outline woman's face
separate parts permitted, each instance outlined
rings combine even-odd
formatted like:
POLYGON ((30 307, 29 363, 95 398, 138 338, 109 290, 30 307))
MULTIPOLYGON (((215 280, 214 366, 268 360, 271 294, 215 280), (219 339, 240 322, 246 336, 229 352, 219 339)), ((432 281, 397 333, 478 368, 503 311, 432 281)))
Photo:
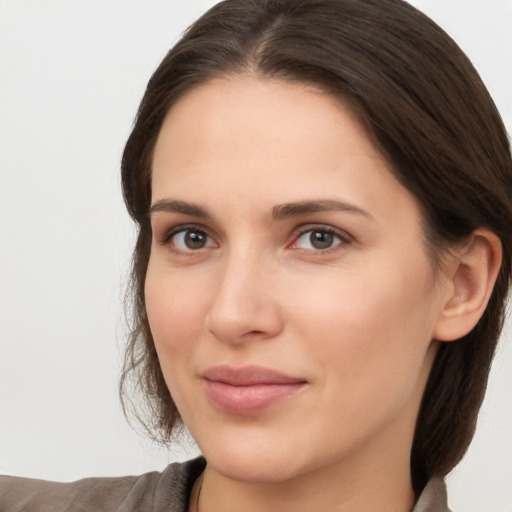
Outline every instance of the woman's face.
POLYGON ((324 468, 368 468, 371 464, 390 468, 408 461, 415 419, 436 348, 432 340, 438 317, 450 294, 447 280, 435 279, 426 251, 420 212, 412 195, 394 179, 385 161, 348 108, 306 85, 244 77, 209 82, 180 100, 168 113, 155 148, 152 181, 152 217, 153 239, 146 281, 146 309, 163 373, 180 414, 209 463, 219 473, 244 480, 263 481, 283 480, 324 468))

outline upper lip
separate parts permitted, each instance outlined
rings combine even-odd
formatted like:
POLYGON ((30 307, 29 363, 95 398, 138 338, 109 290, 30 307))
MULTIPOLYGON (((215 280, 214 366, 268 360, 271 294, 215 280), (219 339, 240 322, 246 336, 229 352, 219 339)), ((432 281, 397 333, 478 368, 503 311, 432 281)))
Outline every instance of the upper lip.
POLYGON ((202 374, 203 378, 210 381, 220 382, 235 386, 244 386, 268 384, 295 384, 308 382, 304 378, 300 377, 291 376, 280 371, 264 367, 251 365, 251 366, 234 367, 225 365, 221 365, 208 368, 202 374))

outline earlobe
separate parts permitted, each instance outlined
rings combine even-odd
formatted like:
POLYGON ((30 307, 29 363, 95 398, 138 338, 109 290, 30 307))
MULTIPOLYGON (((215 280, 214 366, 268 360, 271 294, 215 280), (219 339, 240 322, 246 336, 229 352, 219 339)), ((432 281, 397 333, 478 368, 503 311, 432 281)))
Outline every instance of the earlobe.
POLYGON ((471 236, 468 243, 457 253, 450 265, 450 295, 439 315, 434 334, 435 339, 442 341, 453 341, 466 335, 474 328, 484 312, 489 300, 501 265, 502 255, 502 247, 499 238, 493 233, 486 229, 477 229, 471 236))

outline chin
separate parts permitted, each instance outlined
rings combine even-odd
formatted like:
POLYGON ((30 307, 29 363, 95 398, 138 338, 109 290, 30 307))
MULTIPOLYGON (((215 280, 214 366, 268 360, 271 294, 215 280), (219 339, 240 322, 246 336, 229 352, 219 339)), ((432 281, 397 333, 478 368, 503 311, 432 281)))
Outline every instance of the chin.
POLYGON ((207 442, 205 447, 198 443, 200 448, 210 467, 220 474, 230 479, 247 482, 262 483, 282 482, 294 477, 300 472, 297 454, 287 453, 291 451, 286 449, 286 445, 281 444, 282 440, 277 443, 269 441, 265 442, 260 442, 249 434, 237 442, 231 438, 231 442, 224 442, 218 439, 216 443, 207 442))
POLYGON ((292 467, 281 459, 275 456, 266 458, 261 456, 241 456, 234 453, 226 454, 222 457, 207 458, 208 465, 220 474, 233 480, 255 483, 280 483, 288 480, 296 476, 295 472, 292 467))

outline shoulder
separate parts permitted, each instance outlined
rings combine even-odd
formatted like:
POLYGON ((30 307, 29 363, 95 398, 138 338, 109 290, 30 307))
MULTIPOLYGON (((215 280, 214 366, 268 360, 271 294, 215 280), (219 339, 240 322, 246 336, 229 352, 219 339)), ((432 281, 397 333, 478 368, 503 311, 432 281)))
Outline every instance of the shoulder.
MULTIPOLYGON (((20 512, 24 511, 43 512, 72 510, 75 506, 76 510, 93 511, 114 510, 125 499, 137 482, 137 477, 107 478, 90 478, 68 483, 63 483, 16 477, 0 476, 0 510, 7 512, 20 512)), ((143 475, 147 481, 153 478, 149 475, 143 475)))
POLYGON ((102 478, 90 478, 68 483, 53 482, 41 480, 6 476, 0 476, 0 511, 5 512, 143 512, 183 512, 188 505, 188 500, 194 481, 204 468, 204 459, 200 458, 184 463, 175 463, 170 465, 162 472, 152 472, 137 476, 102 478))

